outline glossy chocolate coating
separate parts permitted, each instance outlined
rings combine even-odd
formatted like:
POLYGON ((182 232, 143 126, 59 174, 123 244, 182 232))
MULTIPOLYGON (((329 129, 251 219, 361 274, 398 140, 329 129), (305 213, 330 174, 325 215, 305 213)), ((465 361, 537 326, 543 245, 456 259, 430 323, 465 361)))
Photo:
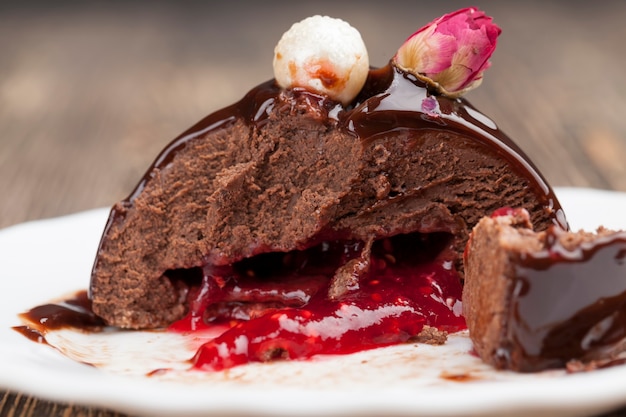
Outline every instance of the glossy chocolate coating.
MULTIPOLYGON (((584 242, 572 249, 567 249, 559 242, 558 235, 565 232, 557 229, 551 229, 546 232, 546 248, 538 253, 520 254, 515 266, 515 281, 513 285, 507 340, 515 341, 521 370, 530 371, 563 366, 571 359, 586 359, 605 358, 626 336, 626 233, 622 232, 604 236, 590 242, 584 242)), ((510 354, 506 347, 496 352, 505 362, 510 354)))
MULTIPOLYGON (((414 76, 399 69, 391 63, 382 68, 371 70, 365 85, 353 103, 345 108, 339 104, 321 96, 307 92, 311 99, 317 100, 327 112, 327 117, 338 119, 340 127, 365 141, 402 129, 445 129, 466 135, 484 144, 506 159, 517 172, 528 179, 531 187, 544 199, 543 204, 553 217, 553 222, 563 228, 567 228, 565 217, 552 189, 524 152, 487 117, 462 98, 452 99, 438 95, 414 76)), ((277 97, 282 92, 273 79, 254 88, 239 102, 209 115, 175 139, 161 152, 129 197, 123 201, 123 205, 130 205, 135 197, 140 193, 155 171, 168 165, 186 142, 232 123, 240 118, 251 124, 262 125, 266 114, 274 105, 277 97)), ((122 214, 113 209, 109 223, 122 214)))

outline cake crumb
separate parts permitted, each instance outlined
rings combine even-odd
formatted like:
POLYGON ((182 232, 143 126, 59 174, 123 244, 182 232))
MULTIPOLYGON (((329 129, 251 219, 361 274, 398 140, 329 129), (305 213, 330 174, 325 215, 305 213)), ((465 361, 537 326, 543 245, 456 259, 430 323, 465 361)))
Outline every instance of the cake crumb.
POLYGON ((436 328, 431 326, 425 325, 422 330, 418 335, 411 339, 411 341, 432 345, 443 345, 447 340, 448 333, 446 331, 442 331, 436 328))
POLYGON ((567 362, 566 367, 567 373, 576 373, 593 371, 599 369, 608 368, 613 366, 622 365, 626 363, 626 357, 622 357, 618 358, 614 358, 603 360, 591 360, 587 362, 582 361, 573 359, 567 362))

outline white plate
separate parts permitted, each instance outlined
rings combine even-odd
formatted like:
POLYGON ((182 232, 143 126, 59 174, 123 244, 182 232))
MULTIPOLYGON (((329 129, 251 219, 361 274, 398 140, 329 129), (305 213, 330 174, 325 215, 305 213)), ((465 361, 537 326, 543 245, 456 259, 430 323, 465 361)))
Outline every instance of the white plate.
MULTIPOLYGON (((247 415, 302 416, 314 415, 355 416, 376 415, 395 416, 556 415, 572 416, 594 414, 626 404, 626 365, 585 374, 565 375, 561 370, 525 375, 494 371, 469 353, 471 345, 466 333, 453 335, 444 346, 403 345, 343 356, 321 357, 308 361, 247 365, 219 373, 188 371, 186 362, 198 342, 171 334, 154 332, 118 332, 86 335, 72 331, 52 332, 47 338, 57 349, 31 342, 10 328, 20 324, 17 314, 37 305, 87 287, 91 265, 108 210, 102 209, 60 218, 27 223, 0 231, 0 387, 28 393, 51 399, 105 407, 132 414, 193 416, 247 415), (170 368, 167 372, 146 375, 157 368, 170 368)), ((593 229, 601 223, 611 228, 626 228, 626 194, 586 189, 559 189, 558 193, 573 228, 593 229)))

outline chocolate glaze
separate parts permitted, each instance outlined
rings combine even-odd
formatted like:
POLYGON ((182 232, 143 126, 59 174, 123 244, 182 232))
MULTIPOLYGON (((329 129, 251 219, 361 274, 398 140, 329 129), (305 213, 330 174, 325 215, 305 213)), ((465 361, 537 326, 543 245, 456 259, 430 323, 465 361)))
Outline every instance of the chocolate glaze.
POLYGON ((85 331, 98 331, 106 324, 98 316, 94 314, 91 308, 91 302, 88 297, 87 291, 79 291, 74 296, 62 301, 49 303, 37 306, 19 315, 19 316, 26 325, 13 327, 14 330, 31 340, 40 343, 47 344, 45 336, 49 331, 65 328, 73 328, 85 331))
MULTIPOLYGON (((563 247, 558 238, 563 231, 553 227, 546 232, 546 248, 539 253, 520 254, 516 264, 515 279, 512 296, 507 339, 513 341, 521 352, 521 370, 530 371, 563 366, 572 359, 590 360, 610 354, 626 336, 626 231, 602 237, 590 242, 584 242, 571 251, 563 247)), ((507 362, 510 355, 509 349, 503 347, 496 353, 501 361, 507 362)))
MULTIPOLYGON (((544 196, 545 206, 551 213, 555 224, 567 229, 565 217, 552 189, 524 152, 487 117, 462 98, 452 99, 438 95, 414 76, 399 69, 391 63, 381 69, 372 69, 362 90, 353 103, 345 107, 323 96, 301 90, 309 99, 317 100, 328 113, 324 116, 337 119, 344 130, 365 141, 402 129, 428 129, 434 126, 467 135, 481 141, 512 164, 519 174, 529 179, 531 186, 544 196)), ((156 169, 163 169, 172 161, 176 154, 188 141, 230 124, 239 118, 258 126, 262 125, 269 109, 273 107, 281 89, 274 80, 269 80, 253 89, 239 102, 209 115, 173 140, 159 155, 130 195, 122 202, 122 206, 129 206, 151 178, 156 169)), ((107 227, 122 213, 113 208, 107 227)))

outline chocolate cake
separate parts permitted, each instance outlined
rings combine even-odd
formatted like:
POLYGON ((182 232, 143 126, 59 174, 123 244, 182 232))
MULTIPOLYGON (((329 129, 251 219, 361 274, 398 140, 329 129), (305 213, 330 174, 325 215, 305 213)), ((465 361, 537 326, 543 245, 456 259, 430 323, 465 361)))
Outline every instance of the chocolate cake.
POLYGON ((555 226, 541 232, 534 232, 528 213, 524 210, 502 210, 494 216, 481 219, 473 231, 467 248, 465 264, 465 284, 463 292, 463 311, 475 350, 484 361, 498 368, 527 372, 567 366, 570 362, 604 364, 626 348, 626 262, 626 233, 599 228, 596 233, 584 232, 569 232, 555 226))
MULTIPOLYGON (((443 88, 445 79, 405 67, 400 53, 381 69, 366 69, 362 79, 348 96, 343 93, 348 78, 328 69, 327 54, 314 67, 316 83, 289 84, 273 79, 253 88, 242 100, 210 115, 175 139, 157 158, 129 197, 113 206, 93 268, 90 289, 93 310, 110 325, 135 329, 164 327, 191 315, 194 326, 220 319, 251 321, 277 311, 301 324, 304 316, 292 317, 294 308, 311 308, 307 316, 337 316, 345 308, 373 309, 385 294, 394 294, 393 306, 408 305, 421 318, 408 320, 406 328, 392 330, 407 340, 425 330, 456 331, 465 327, 460 312, 461 257, 471 228, 484 216, 503 206, 524 207, 540 230, 556 223, 566 227, 561 208, 549 185, 522 151, 491 120, 463 99, 443 88), (419 269, 421 285, 395 284, 394 290, 373 291, 393 265, 393 283, 419 269), (426 301, 405 300, 403 293, 420 292, 426 301), (422 261, 435 265, 424 269, 422 261), (441 306, 429 306, 434 298, 441 306), (342 93, 333 96, 333 87, 342 93)), ((466 9, 433 22, 427 29, 460 17, 478 22, 469 26, 486 30, 493 47, 499 30, 477 9, 466 9)), ((285 343, 278 349, 264 349, 259 360, 285 356, 285 343)), ((480 81, 487 59, 468 80, 480 81)), ((291 60, 286 76, 300 77, 291 60)), ((289 55, 277 47, 275 63, 289 55)), ((406 42, 415 40, 428 31, 419 31, 406 42)), ((470 84, 464 83, 456 89, 463 92, 470 84)))

